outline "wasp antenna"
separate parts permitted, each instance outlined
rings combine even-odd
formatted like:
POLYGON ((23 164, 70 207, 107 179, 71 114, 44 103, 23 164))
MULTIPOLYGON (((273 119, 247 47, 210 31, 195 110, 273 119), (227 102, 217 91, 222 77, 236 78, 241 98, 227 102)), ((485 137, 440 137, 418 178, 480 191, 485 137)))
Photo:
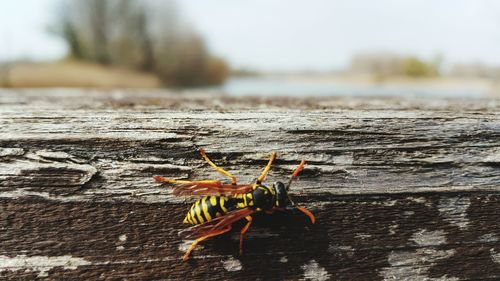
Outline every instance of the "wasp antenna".
POLYGON ((286 187, 287 192, 288 191, 290 187, 293 180, 296 179, 297 175, 302 171, 305 165, 305 161, 303 159, 297 168, 296 168, 292 174, 286 187))
POLYGON ((261 174, 257 179, 256 182, 257 184, 261 184, 261 183, 267 175, 269 171, 271 168, 273 162, 276 158, 276 153, 277 152, 273 151, 272 152, 270 159, 268 163, 261 174))

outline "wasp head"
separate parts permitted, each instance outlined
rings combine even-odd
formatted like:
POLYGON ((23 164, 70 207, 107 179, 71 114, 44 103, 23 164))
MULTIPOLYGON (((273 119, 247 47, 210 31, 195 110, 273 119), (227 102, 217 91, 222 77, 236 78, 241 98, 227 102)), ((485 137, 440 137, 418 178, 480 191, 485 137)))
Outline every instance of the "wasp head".
POLYGON ((276 199, 275 206, 279 208, 285 208, 290 202, 286 187, 284 183, 278 181, 273 184, 273 188, 275 189, 276 195, 276 199))

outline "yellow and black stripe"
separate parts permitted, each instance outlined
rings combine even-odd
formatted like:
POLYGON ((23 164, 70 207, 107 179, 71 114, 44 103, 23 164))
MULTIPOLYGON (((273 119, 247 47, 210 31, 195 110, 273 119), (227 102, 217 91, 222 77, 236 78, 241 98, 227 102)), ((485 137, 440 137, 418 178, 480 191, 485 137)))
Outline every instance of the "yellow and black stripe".
POLYGON ((206 196, 194 202, 187 214, 183 222, 187 224, 195 225, 207 222, 215 218, 226 214, 235 208, 237 209, 248 208, 246 207, 253 208, 258 211, 262 210, 264 203, 262 202, 263 198, 267 198, 271 199, 266 201, 274 202, 276 193, 274 188, 257 184, 253 186, 253 190, 254 191, 242 194, 236 194, 232 197, 216 196, 206 196), (253 193, 257 191, 256 195, 253 193), (254 196, 259 196, 258 198, 254 196))
POLYGON ((211 220, 216 217, 222 216, 228 212, 231 206, 230 206, 229 198, 216 196, 206 196, 194 202, 187 214, 183 222, 186 224, 190 224, 194 225, 203 223, 211 220))
POLYGON ((234 200, 236 204, 236 208, 243 208, 254 205, 253 199, 253 195, 250 191, 250 193, 242 194, 238 194, 234 196, 233 200, 234 200))

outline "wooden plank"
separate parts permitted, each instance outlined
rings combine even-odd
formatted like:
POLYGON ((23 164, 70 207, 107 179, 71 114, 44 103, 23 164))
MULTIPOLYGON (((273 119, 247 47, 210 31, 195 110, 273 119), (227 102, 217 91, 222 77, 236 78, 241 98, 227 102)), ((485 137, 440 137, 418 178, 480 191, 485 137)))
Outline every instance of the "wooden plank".
POLYGON ((184 279, 188 277, 209 279, 314 280, 495 280, 500 278, 500 227, 498 223, 500 204, 500 100, 450 100, 338 98, 295 99, 291 98, 232 98, 224 96, 207 97, 203 94, 185 96, 164 92, 116 92, 50 90, 26 90, 0 92, 0 263, 0 277, 8 279, 47 277, 54 279, 184 279), (237 175, 241 183, 253 180, 265 164, 271 150, 278 150, 278 157, 267 182, 286 179, 302 157, 309 163, 292 189, 294 199, 314 212, 319 222, 312 227, 300 212, 288 212, 270 216, 258 215, 247 237, 244 256, 238 257, 238 230, 208 241, 194 251, 193 260, 187 263, 179 260, 186 243, 178 234, 185 212, 193 199, 174 197, 166 187, 154 183, 152 176, 158 174, 174 178, 191 179, 221 178, 193 149, 192 144, 202 145, 214 161, 237 175))

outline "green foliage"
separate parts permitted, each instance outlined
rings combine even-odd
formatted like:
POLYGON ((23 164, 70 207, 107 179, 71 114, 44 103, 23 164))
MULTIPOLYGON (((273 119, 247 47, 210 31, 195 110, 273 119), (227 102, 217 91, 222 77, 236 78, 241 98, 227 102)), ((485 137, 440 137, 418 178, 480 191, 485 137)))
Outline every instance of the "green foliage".
POLYGON ((409 57, 402 60, 401 66, 402 74, 407 76, 414 77, 423 77, 438 76, 438 70, 435 64, 426 62, 415 57, 409 57))
POLYGON ((372 74, 376 81, 382 81, 387 78, 393 76, 426 77, 436 76, 439 75, 439 69, 443 59, 441 55, 437 55, 434 59, 428 61, 415 57, 411 57, 403 56, 388 52, 390 53, 365 53, 354 56, 351 62, 351 71, 357 73, 367 73, 372 74))
POLYGON ((84 52, 82 49, 82 45, 80 41, 79 40, 77 32, 72 23, 68 21, 66 21, 62 23, 62 34, 66 41, 68 45, 70 54, 72 58, 83 59, 84 57, 84 52))

